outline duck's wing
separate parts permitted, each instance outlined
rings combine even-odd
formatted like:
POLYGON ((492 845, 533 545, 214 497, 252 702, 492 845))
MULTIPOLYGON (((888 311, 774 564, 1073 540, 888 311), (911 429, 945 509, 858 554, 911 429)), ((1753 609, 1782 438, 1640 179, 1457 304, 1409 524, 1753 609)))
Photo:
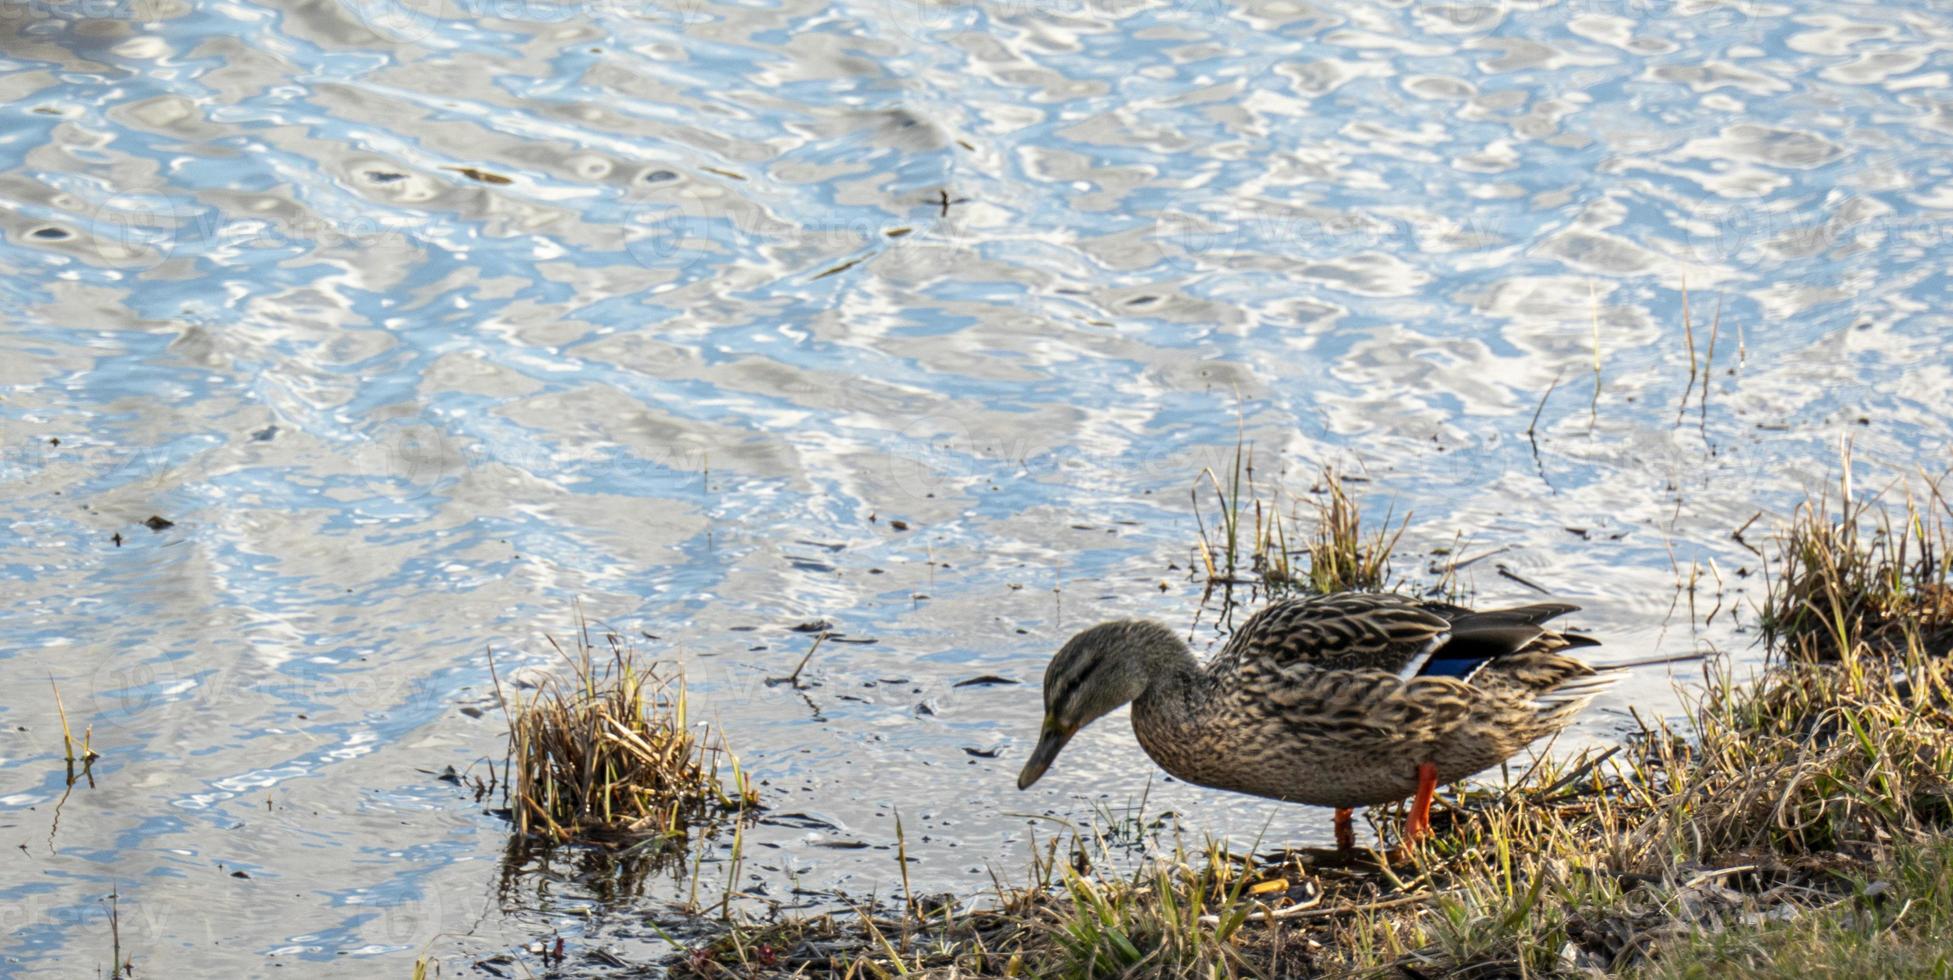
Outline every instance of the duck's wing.
POLYGON ((1339 593, 1329 595, 1278 600, 1261 609, 1238 629, 1217 660, 1217 665, 1251 674, 1300 666, 1331 671, 1379 670, 1406 680, 1424 675, 1470 681, 1492 663, 1516 656, 1597 644, 1584 636, 1557 633, 1540 625, 1579 608, 1566 603, 1542 603, 1483 612, 1389 593, 1339 593))
POLYGON ((1596 670, 1561 651, 1596 641, 1540 625, 1575 608, 1561 604, 1542 604, 1481 612, 1385 594, 1340 594, 1274 603, 1246 622, 1217 659, 1217 667, 1233 666, 1236 676, 1223 678, 1223 714, 1256 733, 1251 742, 1270 745, 1329 744, 1386 755, 1402 745, 1454 744, 1459 751, 1500 758, 1563 726, 1618 674, 1596 670))
POLYGON ((1449 635, 1404 668, 1401 677, 1450 677, 1469 682, 1487 668, 1524 671, 1528 662, 1551 655, 1557 664, 1559 651, 1574 647, 1599 645, 1596 640, 1576 634, 1564 634, 1546 628, 1541 624, 1579 608, 1562 603, 1542 603, 1525 606, 1479 612, 1448 607, 1444 613, 1450 624, 1449 635))
POLYGON ((1240 705, 1235 708, 1242 716, 1259 720, 1270 743, 1318 742, 1381 752, 1398 745, 1448 743, 1462 750, 1481 744, 1503 758, 1537 738, 1559 731, 1620 676, 1620 670, 1596 671, 1577 660, 1550 653, 1530 653, 1511 661, 1524 662, 1525 682, 1503 670, 1486 672, 1478 684, 1446 676, 1420 676, 1406 679, 1381 671, 1312 672, 1307 682, 1272 686, 1264 690, 1265 705, 1240 705))
POLYGON ((1388 593, 1339 593, 1328 595, 1277 600, 1257 612, 1238 629, 1217 658, 1216 666, 1249 674, 1303 667, 1334 671, 1378 670, 1412 676, 1455 634, 1451 621, 1438 608, 1412 598, 1388 593))

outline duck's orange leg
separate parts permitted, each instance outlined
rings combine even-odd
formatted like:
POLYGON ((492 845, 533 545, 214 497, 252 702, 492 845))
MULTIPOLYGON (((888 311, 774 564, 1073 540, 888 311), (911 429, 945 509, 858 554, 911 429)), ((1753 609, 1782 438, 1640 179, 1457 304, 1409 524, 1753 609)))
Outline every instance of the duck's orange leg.
POLYGON ((1430 832, 1429 809, 1435 791, 1437 779, 1437 768, 1433 762, 1419 763, 1417 774, 1417 785, 1411 809, 1404 831, 1405 840, 1410 841, 1430 832))
POLYGON ((1352 808, 1336 808, 1335 813, 1334 824, 1336 845, 1339 851, 1347 851, 1353 849, 1355 845, 1355 840, 1352 822, 1352 808))

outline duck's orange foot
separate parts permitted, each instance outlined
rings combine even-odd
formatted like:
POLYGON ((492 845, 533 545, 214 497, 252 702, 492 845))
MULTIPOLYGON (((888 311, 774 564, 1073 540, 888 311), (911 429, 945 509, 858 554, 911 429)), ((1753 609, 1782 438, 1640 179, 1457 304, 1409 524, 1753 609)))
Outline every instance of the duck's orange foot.
POLYGON ((1404 830, 1404 839, 1407 843, 1431 832, 1429 812, 1437 782, 1437 769, 1434 763, 1424 762, 1418 765, 1416 791, 1404 830))
POLYGON ((1334 825, 1336 846, 1339 851, 1348 851, 1353 849, 1355 845, 1351 808, 1337 808, 1335 812, 1334 825))

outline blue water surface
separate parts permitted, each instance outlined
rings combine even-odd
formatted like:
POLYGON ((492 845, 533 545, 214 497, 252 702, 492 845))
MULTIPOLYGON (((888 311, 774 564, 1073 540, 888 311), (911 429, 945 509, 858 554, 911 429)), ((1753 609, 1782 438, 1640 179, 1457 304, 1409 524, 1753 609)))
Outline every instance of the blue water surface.
MULTIPOLYGON (((421 955, 452 971, 558 932, 640 958, 663 948, 641 915, 689 897, 669 876, 619 897, 570 861, 501 876, 508 826, 441 771, 482 772, 503 746, 488 657, 510 682, 560 664, 544 636, 612 629, 684 669, 694 717, 718 726, 769 802, 733 884, 755 908, 805 892, 883 897, 899 886, 893 820, 903 817, 913 888, 979 898, 994 868, 1015 881, 1037 833, 1142 795, 1191 833, 1323 841, 1322 814, 1160 782, 1117 719, 1089 730, 1029 794, 1012 782, 1038 723, 1042 664, 1072 630, 1106 617, 1150 614, 1213 642, 1201 602, 1195 500, 1214 533, 1210 467, 1227 480, 1237 440, 1252 449, 1256 492, 1307 534, 1321 466, 1348 474, 1372 524, 1411 518, 1393 570, 1415 588, 1472 555, 1459 580, 1481 603, 1559 595, 1619 658, 1718 649, 1747 667, 1763 566, 1731 533, 1761 512, 1751 543, 1807 493, 1836 484, 1847 444, 1859 493, 1947 468, 1953 344, 1953 20, 1939 3, 968 0, 587 0, 29 0, 0 8, 0 582, 0 825, 14 846, 0 879, 0 975, 67 976, 110 969, 109 914, 138 975, 408 975, 421 955), (66 786, 61 714, 101 755, 93 785, 66 786), (792 671, 821 619, 841 634, 809 661, 807 691, 763 681, 792 671), (1017 685, 954 686, 993 673, 1017 685)), ((1611 738, 1627 711, 1674 712, 1670 672, 1646 669, 1597 705, 1577 737, 1611 738)), ((724 842, 706 846, 704 889, 726 890, 724 842)))

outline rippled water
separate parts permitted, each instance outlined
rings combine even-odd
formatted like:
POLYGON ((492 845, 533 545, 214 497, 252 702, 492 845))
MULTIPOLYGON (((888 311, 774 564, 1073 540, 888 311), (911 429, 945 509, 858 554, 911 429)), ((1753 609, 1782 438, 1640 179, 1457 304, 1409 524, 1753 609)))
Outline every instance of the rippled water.
MULTIPOLYGON (((1855 438, 1861 476, 1948 465, 1949 273, 1953 242, 1953 19, 1943 4, 1182 2, 715 2, 15 0, 1 5, 0 479, 8 537, 0 553, 0 826, 10 847, 0 879, 0 974, 91 975, 109 963, 108 893, 139 975, 401 975, 427 951, 450 968, 557 929, 644 956, 659 948, 624 912, 581 918, 595 884, 558 869, 497 895, 505 825, 435 773, 500 751, 487 665, 547 664, 543 633, 569 630, 572 604, 686 667, 697 709, 723 723, 777 815, 749 836, 744 887, 791 904, 797 887, 889 894, 899 805, 918 891, 975 892, 1025 863, 1034 813, 1077 819, 1140 795, 1151 767, 1117 721, 1090 730, 1030 794, 1011 783, 1036 724, 1042 663, 1072 629, 1117 614, 1192 621, 1190 485, 1246 434, 1262 481, 1302 500, 1322 463, 1357 473, 1372 516, 1415 514, 1397 571, 1422 582, 1431 549, 1502 550, 1465 573, 1483 603, 1553 591, 1621 657, 1747 646, 1758 563, 1729 533, 1833 477, 1841 437, 1855 438), (96 782, 66 797, 53 678, 75 731, 92 725, 96 782), (853 640, 819 650, 808 699, 760 680, 792 668, 820 617, 853 640), (1694 622, 1676 578, 1702 570, 1694 622), (983 673, 1023 685, 953 687, 983 673)), ((1323 814, 1153 782, 1151 801, 1197 833, 1324 840, 1323 814)), ((1651 669, 1589 714, 1587 736, 1616 731, 1628 705, 1673 710, 1669 677, 1651 669)))

